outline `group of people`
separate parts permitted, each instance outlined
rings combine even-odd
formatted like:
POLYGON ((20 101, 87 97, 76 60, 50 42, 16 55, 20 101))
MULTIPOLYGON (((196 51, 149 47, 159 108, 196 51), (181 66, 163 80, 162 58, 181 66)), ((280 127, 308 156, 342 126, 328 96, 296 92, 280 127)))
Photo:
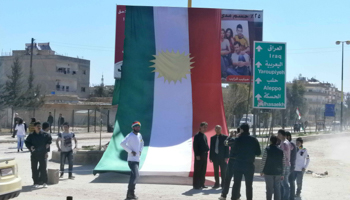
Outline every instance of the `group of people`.
MULTIPOLYGON (((35 188, 43 187, 47 187, 48 178, 47 174, 47 170, 48 154, 50 151, 50 146, 52 142, 52 138, 49 132, 51 130, 51 126, 50 122, 45 122, 41 124, 41 122, 37 121, 33 117, 31 123, 29 127, 29 133, 26 138, 27 126, 23 123, 23 119, 19 117, 16 112, 16 118, 15 133, 18 139, 17 148, 18 152, 23 150, 23 144, 27 147, 31 155, 31 161, 32 177, 34 184, 35 188)), ((62 132, 58 134, 56 142, 57 148, 61 155, 60 164, 60 178, 64 177, 64 169, 65 161, 68 160, 69 170, 68 168, 69 175, 69 179, 73 179, 76 178, 72 175, 73 171, 73 149, 72 140, 75 144, 75 148, 77 148, 77 140, 74 134, 69 131, 69 122, 62 122, 62 132)))
MULTIPOLYGON (((209 160, 213 163, 214 169, 215 183, 213 188, 222 188, 222 192, 219 200, 226 200, 232 178, 234 182, 232 189, 232 200, 238 200, 241 196, 240 189, 243 175, 245 180, 247 200, 253 200, 253 187, 252 187, 255 169, 254 161, 256 156, 261 155, 261 149, 258 140, 249 134, 249 124, 242 124, 237 130, 237 132, 232 132, 227 136, 221 133, 221 126, 217 125, 215 128, 216 135, 210 138, 210 148, 205 133, 207 130, 208 124, 204 122, 200 124, 199 132, 194 136, 193 147, 195 158, 193 180, 193 189, 199 189, 208 188, 205 185, 205 177, 207 165, 208 153, 209 151, 209 160), (219 167, 221 172, 221 185, 219 177, 219 167)), ((299 137, 294 145, 291 134, 281 129, 278 132, 278 137, 274 136, 270 136, 270 144, 264 151, 260 168, 261 176, 265 176, 266 188, 266 200, 272 200, 273 195, 275 200, 294 200, 295 196, 300 196, 302 188, 302 182, 304 173, 309 163, 309 156, 307 151, 303 146, 303 139, 299 137), (297 183, 297 190, 295 194, 295 180, 297 183)))
POLYGON ((247 76, 251 75, 251 60, 249 54, 250 49, 249 45, 249 41, 247 40, 243 34, 243 28, 241 24, 238 24, 236 28, 237 33, 234 37, 233 31, 231 28, 221 29, 221 75, 223 79, 230 75, 243 75, 247 76))

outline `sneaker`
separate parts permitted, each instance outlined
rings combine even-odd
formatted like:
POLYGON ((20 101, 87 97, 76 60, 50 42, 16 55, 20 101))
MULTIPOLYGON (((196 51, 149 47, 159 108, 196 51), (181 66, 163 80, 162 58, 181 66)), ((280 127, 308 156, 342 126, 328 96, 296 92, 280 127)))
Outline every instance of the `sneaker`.
POLYGON ((69 176, 69 179, 75 179, 75 176, 69 176))
POLYGON ((39 188, 39 185, 38 184, 34 184, 33 187, 35 188, 39 188))
POLYGON ((218 184, 216 184, 211 188, 216 189, 220 187, 220 185, 218 184))
POLYGON ((226 200, 226 197, 220 196, 222 197, 217 198, 220 200, 226 200))
POLYGON ((44 188, 48 188, 47 184, 45 182, 42 187, 44 188))
POLYGON ((203 189, 208 188, 207 186, 202 186, 203 189))
POLYGON ((139 198, 137 196, 132 194, 128 194, 126 199, 129 200, 136 200, 139 198))
POLYGON ((20 150, 23 152, 23 149, 20 150))
POLYGON ((19 153, 19 148, 18 151, 19 153))

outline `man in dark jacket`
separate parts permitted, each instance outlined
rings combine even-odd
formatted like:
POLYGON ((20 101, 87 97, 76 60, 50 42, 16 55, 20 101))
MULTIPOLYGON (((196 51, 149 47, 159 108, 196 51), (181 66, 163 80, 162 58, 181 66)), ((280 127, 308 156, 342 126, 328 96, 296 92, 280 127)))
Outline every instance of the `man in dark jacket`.
POLYGON ((241 131, 240 136, 235 139, 233 150, 234 162, 233 161, 234 180, 234 184, 232 190, 232 199, 236 200, 240 197, 240 193, 241 181, 244 174, 246 186, 246 192, 247 200, 253 200, 253 190, 252 186, 253 182, 255 166, 254 167, 255 157, 261 154, 260 144, 256 138, 250 136, 249 129, 249 124, 242 124, 240 127, 241 131))
POLYGON ((31 162, 32 176, 34 183, 34 187, 38 189, 39 185, 43 185, 43 187, 47 187, 47 179, 46 162, 47 150, 49 146, 52 142, 52 139, 50 135, 42 131, 41 130, 41 123, 39 122, 35 122, 34 125, 34 129, 35 131, 33 133, 29 134, 25 141, 25 144, 31 153, 31 162), (39 169, 38 166, 38 162, 39 164, 39 169))
POLYGON ((63 125, 65 121, 65 120, 61 113, 59 114, 58 123, 58 133, 60 133, 60 130, 63 131, 63 125))
MULTIPOLYGON (((292 151, 291 149, 290 162, 291 165, 290 170, 290 174, 288 178, 288 179, 290 186, 290 200, 294 200, 295 196, 295 174, 294 172, 296 160, 297 149, 296 145, 292 142, 292 137, 290 132, 286 132, 286 137, 287 139, 293 147, 292 151)), ((282 195, 283 197, 283 194, 282 195)))
POLYGON ((262 160, 260 168, 261 176, 265 176, 266 188, 266 199, 268 200, 272 200, 272 195, 274 195, 274 199, 276 200, 280 200, 281 198, 281 180, 283 180, 284 170, 285 169, 284 154, 282 150, 278 148, 277 144, 277 140, 278 140, 276 136, 271 136, 270 139, 270 143, 269 147, 266 148, 263 154, 262 160))
POLYGON ((194 152, 195 156, 194 168, 193 181, 193 189, 197 189, 208 188, 204 185, 205 181, 205 177, 207 165, 207 161, 209 148, 207 140, 205 133, 207 131, 208 125, 205 121, 200 124, 199 132, 194 136, 193 147, 194 152))
POLYGON ((213 187, 214 188, 218 188, 220 187, 219 174, 219 168, 220 166, 221 176, 221 186, 222 188, 225 182, 225 176, 227 165, 227 161, 229 157, 229 147, 224 145, 224 143, 227 138, 227 136, 222 134, 221 131, 222 129, 220 125, 217 125, 215 128, 216 133, 217 134, 211 137, 210 148, 210 153, 209 158, 210 156, 210 161, 213 162, 214 169, 215 183, 213 187))
POLYGON ((52 131, 51 127, 54 121, 54 119, 50 111, 49 114, 47 121, 49 124, 49 128, 51 134, 52 132, 52 131))

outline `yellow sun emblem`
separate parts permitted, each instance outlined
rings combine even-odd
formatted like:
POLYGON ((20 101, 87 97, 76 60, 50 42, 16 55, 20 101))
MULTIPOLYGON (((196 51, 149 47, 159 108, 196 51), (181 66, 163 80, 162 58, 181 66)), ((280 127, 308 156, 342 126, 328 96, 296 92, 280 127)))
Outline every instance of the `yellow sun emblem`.
POLYGON ((157 78, 164 77, 164 82, 166 82, 166 79, 170 84, 173 80, 175 84, 178 81, 182 82, 182 78, 188 79, 187 78, 187 74, 191 74, 190 70, 192 69, 191 64, 193 64, 189 55, 185 55, 185 53, 180 54, 179 51, 176 54, 173 50, 172 52, 167 51, 165 52, 163 51, 153 57, 157 58, 154 60, 150 60, 155 64, 150 67, 155 68, 155 70, 151 72, 158 72, 159 74, 157 78))

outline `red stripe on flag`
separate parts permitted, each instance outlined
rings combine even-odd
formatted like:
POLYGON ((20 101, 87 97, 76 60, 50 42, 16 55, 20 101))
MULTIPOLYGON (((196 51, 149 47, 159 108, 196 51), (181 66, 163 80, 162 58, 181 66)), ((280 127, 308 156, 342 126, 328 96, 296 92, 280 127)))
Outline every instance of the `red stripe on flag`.
MULTIPOLYGON (((215 125, 222 125, 222 133, 228 135, 224 110, 223 101, 221 82, 220 59, 220 47, 221 9, 209 9, 189 8, 188 14, 189 16, 189 46, 194 68, 191 71, 193 107, 193 136, 197 133, 200 123, 204 121, 208 122, 209 126, 206 135, 208 138, 208 142, 210 145, 210 137, 215 135, 215 125)), ((213 176, 214 172, 212 163, 208 162, 207 171, 207 176, 213 176)), ((190 175, 191 177, 193 174, 194 162, 194 153, 192 159, 192 165, 190 175)))

